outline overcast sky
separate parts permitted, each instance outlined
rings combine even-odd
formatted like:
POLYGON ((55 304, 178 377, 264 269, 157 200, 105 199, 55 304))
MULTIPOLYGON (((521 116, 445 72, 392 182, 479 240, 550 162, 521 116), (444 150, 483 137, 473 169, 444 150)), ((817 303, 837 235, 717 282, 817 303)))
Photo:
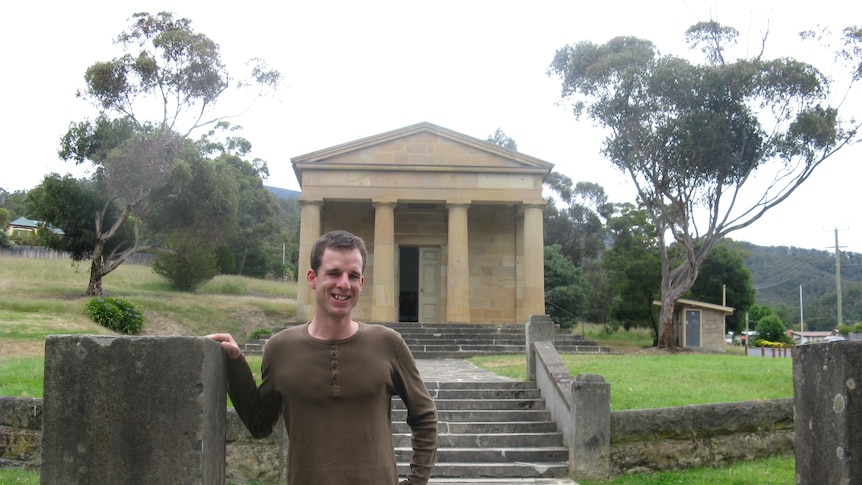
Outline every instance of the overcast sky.
MULTIPOLYGON (((283 74, 285 82, 273 98, 261 99, 235 122, 245 127, 242 134, 254 144, 253 156, 267 161, 271 174, 266 185, 299 190, 289 159, 312 151, 426 121, 484 140, 500 126, 517 143, 520 151, 551 163, 572 180, 602 184, 612 202, 634 202, 634 194, 625 176, 599 155, 602 134, 586 120, 577 121, 568 108, 558 106, 560 81, 545 74, 557 48, 584 40, 600 44, 618 35, 632 35, 654 41, 663 54, 690 55, 683 42, 683 32, 697 21, 713 19, 738 29, 754 53, 764 32, 769 29, 766 55, 804 57, 796 33, 820 25, 838 29, 862 22, 860 3, 825 0, 804 4, 774 1, 609 1, 605 2, 472 0, 421 2, 404 0, 249 2, 222 4, 186 0, 116 2, 81 0, 74 2, 15 2, 5 7, 0 36, 4 52, 2 132, 6 143, 0 187, 10 191, 33 188, 49 172, 83 174, 82 169, 57 158, 59 140, 71 122, 94 116, 93 109, 74 95, 83 85, 83 73, 92 62, 109 60, 120 53, 112 42, 134 12, 170 11, 192 20, 194 28, 218 42, 229 69, 252 57, 262 57, 283 74)), ((862 252, 862 224, 858 215, 862 150, 857 145, 828 161, 789 199, 751 227, 730 237, 762 245, 833 249, 836 229, 843 251, 862 252)))

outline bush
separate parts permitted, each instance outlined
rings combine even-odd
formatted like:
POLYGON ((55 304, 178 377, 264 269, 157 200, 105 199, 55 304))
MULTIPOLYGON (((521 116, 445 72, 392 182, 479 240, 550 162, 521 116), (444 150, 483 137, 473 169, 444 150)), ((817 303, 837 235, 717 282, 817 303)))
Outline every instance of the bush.
POLYGON ((838 330, 840 334, 847 335, 851 333, 862 333, 862 322, 860 322, 852 325, 848 324, 842 324, 838 326, 838 330))
POLYGON ((195 241, 194 238, 184 239, 180 236, 172 238, 171 246, 176 250, 176 254, 164 253, 158 254, 152 264, 152 268, 155 273, 170 281, 177 290, 184 291, 191 291, 217 276, 219 272, 217 257, 215 250, 203 242, 195 241))
POLYGON ((143 317, 134 305, 127 301, 118 298, 102 297, 94 297, 85 304, 85 312, 91 319, 105 327, 118 332, 131 335, 139 333, 143 326, 143 317))
POLYGON ((765 340, 771 342, 777 342, 792 343, 792 339, 786 334, 786 328, 784 324, 777 315, 770 314, 761 318, 758 322, 755 329, 757 336, 757 340, 765 340))
POLYGON ((260 328, 262 329, 257 329, 250 333, 249 338, 252 339, 257 339, 262 337, 262 336, 267 338, 272 335, 272 330, 270 329, 266 329, 260 328))

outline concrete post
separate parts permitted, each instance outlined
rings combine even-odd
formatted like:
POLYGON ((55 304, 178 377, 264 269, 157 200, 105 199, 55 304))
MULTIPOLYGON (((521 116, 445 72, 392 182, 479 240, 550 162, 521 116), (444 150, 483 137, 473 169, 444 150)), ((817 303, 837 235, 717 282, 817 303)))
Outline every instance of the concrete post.
POLYGON ((576 480, 607 480, 610 475, 610 385, 599 374, 579 374, 572 384, 572 418, 573 428, 572 441, 569 445, 569 457, 570 471, 576 480))
POLYGON ((209 485, 225 483, 226 374, 223 351, 217 343, 202 337, 125 337, 70 335, 46 338, 45 358, 41 481, 43 485, 64 484, 140 484, 175 483, 209 485))
POLYGON ((554 337, 554 326, 553 322, 548 315, 531 315, 530 319, 526 324, 525 333, 527 369, 527 379, 531 381, 536 381, 536 352, 533 343, 543 341, 549 341, 553 343, 554 337))
POLYGON ((795 449, 796 483, 800 485, 862 483, 862 383, 862 342, 849 340, 800 346, 793 360, 795 449))

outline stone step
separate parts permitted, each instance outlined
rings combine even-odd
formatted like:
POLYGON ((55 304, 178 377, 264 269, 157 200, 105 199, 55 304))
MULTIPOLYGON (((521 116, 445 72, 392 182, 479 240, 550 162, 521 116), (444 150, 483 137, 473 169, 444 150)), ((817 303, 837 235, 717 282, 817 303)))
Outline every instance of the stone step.
MULTIPOLYGON (((521 409, 495 410, 482 409, 474 410, 445 409, 443 410, 438 410, 438 420, 448 422, 472 422, 476 421, 493 422, 530 421, 536 421, 540 422, 551 421, 552 418, 549 410, 545 409, 529 409, 525 410, 521 409)), ((392 421, 406 421, 406 410, 402 409, 392 409, 392 421)))
MULTIPOLYGON (((544 399, 539 398, 537 399, 433 399, 439 411, 446 411, 450 410, 454 411, 501 410, 545 410, 545 403, 544 399)), ((393 411, 402 407, 403 403, 396 405, 396 401, 393 401, 393 411)))
MULTIPOLYGON (((550 421, 496 421, 488 422, 466 421, 461 422, 445 421, 440 421, 438 424, 438 433, 465 434, 474 433, 497 434, 528 433, 542 432, 547 433, 557 433, 557 424, 550 421)), ((394 433, 409 433, 410 429, 406 422, 394 422, 392 426, 394 433)))
MULTIPOLYGON (((438 463, 431 474, 433 478, 446 478, 469 479, 492 477, 494 478, 523 479, 548 478, 560 478, 565 477, 568 471, 568 462, 513 463, 438 463)), ((399 474, 406 476, 409 472, 409 463, 401 461, 398 465, 399 474)))
POLYGON ((438 390, 449 390, 466 389, 470 390, 491 389, 524 390, 528 390, 537 389, 536 382, 510 380, 476 381, 447 381, 431 380, 424 382, 425 386, 429 391, 438 390))
MULTIPOLYGON (((554 463, 565 462, 568 458, 568 449, 557 444, 556 446, 540 447, 515 446, 494 448, 490 447, 483 448, 467 447, 438 447, 438 463, 485 463, 489 464, 510 463, 554 463)), ((408 444, 403 446, 396 446, 395 451, 397 462, 408 462, 413 453, 408 444)))
MULTIPOLYGON (((430 381, 425 383, 438 408, 438 459, 430 481, 451 479, 450 483, 467 480, 493 479, 512 484, 525 480, 531 480, 523 483, 539 483, 544 479, 563 479, 568 471, 568 450, 563 444, 562 436, 534 382, 507 381, 502 380, 490 382, 460 382, 430 381)), ((410 430, 406 423, 406 411, 400 399, 394 398, 392 403, 393 441, 400 473, 407 473, 412 452, 410 445, 410 430)))
MULTIPOLYGON (((556 433, 514 433, 504 434, 498 433, 438 434, 438 449, 448 448, 495 449, 520 447, 521 448, 560 447, 563 435, 556 433)), ((392 435, 395 447, 410 447, 410 433, 397 433, 392 435)))
POLYGON ((433 478, 429 480, 428 485, 528 485, 579 485, 569 478, 560 477, 558 478, 523 478, 519 479, 509 478, 502 479, 488 478, 433 478))
MULTIPOLYGON (((386 325, 400 333, 416 358, 430 359, 463 358, 471 356, 519 354, 525 352, 525 325, 512 324, 498 325, 419 323, 399 322, 386 325)), ((557 328, 555 336, 555 346, 560 353, 611 353, 610 348, 598 346, 597 342, 584 339, 583 336, 573 334, 569 331, 557 328)), ((247 354, 261 354, 266 339, 250 339, 243 349, 247 354)), ((274 332, 282 330, 274 328, 274 332)))
MULTIPOLYGON (((541 392, 534 388, 520 389, 492 388, 474 389, 467 389, 463 388, 451 389, 446 388, 442 389, 428 389, 431 396, 435 401, 439 399, 541 399, 541 392)), ((395 398, 394 400, 400 403, 400 399, 395 398)))

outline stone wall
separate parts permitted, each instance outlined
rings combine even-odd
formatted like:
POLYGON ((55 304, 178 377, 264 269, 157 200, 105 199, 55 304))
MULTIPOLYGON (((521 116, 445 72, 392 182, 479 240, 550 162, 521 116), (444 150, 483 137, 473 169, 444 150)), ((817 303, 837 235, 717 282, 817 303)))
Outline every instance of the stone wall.
POLYGON ((611 474, 615 475, 708 466, 721 466, 737 461, 783 455, 792 455, 794 451, 794 421, 793 398, 776 400, 752 401, 641 410, 611 412, 611 474))
MULTIPOLYGON (((793 403, 791 399, 783 399, 657 409, 611 412, 610 475, 618 475, 705 466, 719 466, 742 460, 792 454, 794 449, 793 403)), ((231 408, 227 413, 226 442, 226 478, 232 481, 259 481, 265 483, 281 483, 286 474, 282 425, 270 438, 254 440, 231 408)), ((38 469, 41 463, 41 424, 42 400, 33 398, 0 397, 0 467, 18 467, 38 469)))
MULTIPOLYGON (((227 410, 226 423, 226 476, 229 481, 247 481, 256 480, 267 483, 278 483, 286 474, 282 452, 283 426, 279 424, 276 432, 266 439, 253 439, 232 408, 227 410)), ((0 467, 15 467, 31 469, 40 469, 41 462, 42 399, 0 396, 0 467)))
POLYGON ((724 465, 735 461, 793 454, 795 437, 793 399, 739 402, 627 411, 610 412, 610 395, 614 389, 598 375, 579 375, 574 379, 551 342, 554 323, 546 316, 535 316, 526 324, 528 376, 536 381, 570 452, 569 472, 577 480, 604 480, 613 476, 644 472, 724 465), (578 433, 579 422, 587 423, 578 433))
MULTIPOLYGON (((717 466, 740 460, 792 454, 794 444, 793 399, 781 399, 642 410, 611 412, 611 474, 616 475, 704 466, 717 466)), ((286 474, 283 446, 283 425, 267 439, 257 440, 253 439, 232 409, 228 409, 226 432, 226 478, 233 481, 258 481, 266 483, 279 483, 286 474)), ((41 462, 41 424, 42 400, 37 398, 0 397, 0 466, 38 469, 41 462)))
POLYGON ((42 399, 30 398, 0 396, 0 466, 9 467, 38 468, 41 462, 42 399))

